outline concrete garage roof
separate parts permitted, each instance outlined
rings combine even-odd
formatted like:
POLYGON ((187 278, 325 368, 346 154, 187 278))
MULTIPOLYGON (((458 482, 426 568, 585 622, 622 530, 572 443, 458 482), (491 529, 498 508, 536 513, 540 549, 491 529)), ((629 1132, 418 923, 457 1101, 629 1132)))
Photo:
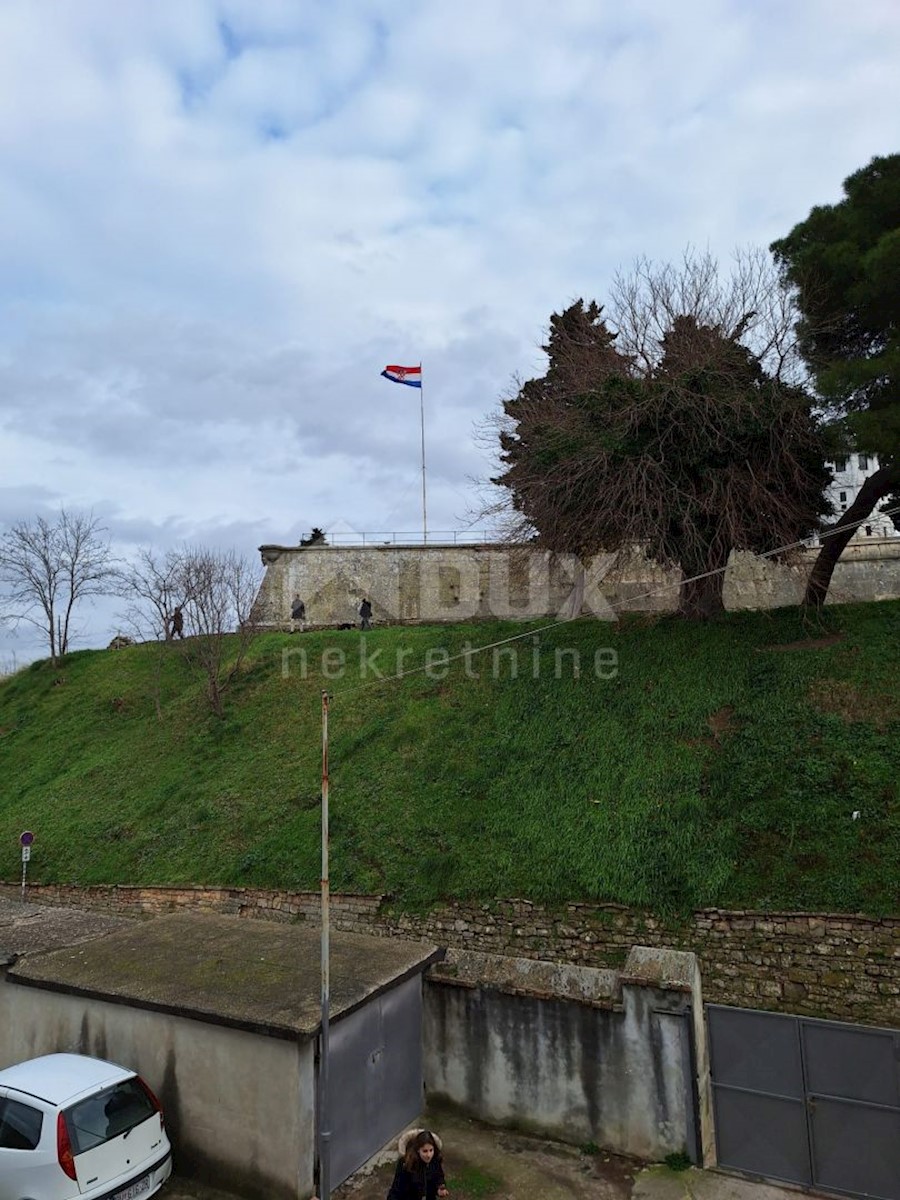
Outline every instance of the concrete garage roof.
MULTIPOLYGON (((286 1038, 315 1036, 320 1025, 320 937, 318 928, 222 916, 174 914, 136 923, 96 940, 24 960, 10 970, 6 979, 11 983, 91 997, 286 1038)), ((332 1020, 361 1006, 367 1000, 443 958, 443 950, 427 943, 333 932, 330 961, 330 1013, 332 1020)))

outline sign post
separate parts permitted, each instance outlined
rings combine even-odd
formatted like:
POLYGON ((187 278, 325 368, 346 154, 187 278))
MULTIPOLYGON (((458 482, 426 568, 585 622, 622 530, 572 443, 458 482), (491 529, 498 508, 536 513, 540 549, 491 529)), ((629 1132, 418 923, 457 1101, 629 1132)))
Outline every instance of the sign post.
POLYGON ((34 834, 29 831, 24 831, 20 836, 22 867, 21 898, 22 903, 25 903, 26 887, 27 865, 30 859, 31 853, 31 847, 34 840, 34 834))

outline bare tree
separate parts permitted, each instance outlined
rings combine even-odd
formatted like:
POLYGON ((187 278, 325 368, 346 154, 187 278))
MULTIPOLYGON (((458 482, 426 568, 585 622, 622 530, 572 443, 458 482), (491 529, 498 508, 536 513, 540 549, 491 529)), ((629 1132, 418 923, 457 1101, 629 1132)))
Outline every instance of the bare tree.
MULTIPOLYGON (((791 292, 768 254, 760 247, 746 247, 734 252, 730 273, 724 274, 714 256, 688 249, 679 264, 658 264, 640 257, 628 273, 618 272, 613 281, 607 313, 608 324, 616 330, 616 349, 634 363, 639 373, 651 374, 659 369, 665 350, 667 336, 677 318, 688 316, 699 326, 717 330, 725 340, 739 341, 771 378, 785 384, 802 385, 808 379, 795 332, 797 313, 791 292)), ((712 345, 706 345, 704 353, 707 357, 712 345)))
POLYGON ((46 638, 51 661, 55 667, 69 649, 72 617, 78 603, 92 596, 107 594, 113 590, 115 567, 105 529, 93 514, 69 513, 62 508, 54 521, 39 517, 13 525, 0 540, 0 581, 8 587, 3 599, 5 619, 14 623, 27 622, 39 629, 46 638))
POLYGON ((171 550, 162 555, 149 548, 141 548, 135 560, 119 570, 117 592, 128 600, 128 608, 121 616, 129 628, 142 640, 158 640, 171 641, 173 636, 173 616, 176 610, 184 604, 185 599, 182 555, 177 551, 171 550))
POLYGON ((173 549, 161 555, 150 548, 142 548, 135 559, 120 570, 117 577, 117 593, 127 600, 127 609, 119 616, 139 641, 152 641, 156 647, 153 659, 151 694, 158 720, 163 720, 162 685, 164 668, 167 658, 165 644, 173 640, 177 614, 185 600, 181 554, 173 549))
POLYGON ((224 716, 224 694, 240 670, 256 631, 251 619, 251 613, 261 580, 261 570, 246 558, 231 551, 224 552, 202 547, 183 550, 178 554, 178 573, 187 621, 187 636, 180 644, 184 657, 205 677, 207 698, 211 711, 220 718, 224 716))

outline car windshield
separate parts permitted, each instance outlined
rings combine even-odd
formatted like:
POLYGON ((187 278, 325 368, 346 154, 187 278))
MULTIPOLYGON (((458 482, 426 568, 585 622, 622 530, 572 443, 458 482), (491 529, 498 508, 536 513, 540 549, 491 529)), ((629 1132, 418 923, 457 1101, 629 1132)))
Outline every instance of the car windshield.
POLYGON ((66 1111, 66 1120, 74 1156, 80 1154, 129 1131, 152 1116, 156 1111, 149 1097, 137 1079, 132 1078, 83 1100, 66 1111))

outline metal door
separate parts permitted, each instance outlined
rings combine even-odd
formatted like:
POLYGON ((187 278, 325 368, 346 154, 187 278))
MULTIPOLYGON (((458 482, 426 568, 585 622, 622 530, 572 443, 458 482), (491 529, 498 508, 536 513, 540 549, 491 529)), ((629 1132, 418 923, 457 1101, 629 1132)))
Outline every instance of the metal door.
POLYGON ((720 1165, 779 1180, 881 1200, 900 1200, 900 1035, 899 1031, 712 1005, 707 1006, 717 1154, 720 1165))
POLYGON ((335 1022, 330 1028, 329 1080, 330 1102, 330 1185, 335 1188, 422 1112, 424 1095, 422 1041, 422 975, 418 974, 368 1001, 362 1007, 335 1022))

